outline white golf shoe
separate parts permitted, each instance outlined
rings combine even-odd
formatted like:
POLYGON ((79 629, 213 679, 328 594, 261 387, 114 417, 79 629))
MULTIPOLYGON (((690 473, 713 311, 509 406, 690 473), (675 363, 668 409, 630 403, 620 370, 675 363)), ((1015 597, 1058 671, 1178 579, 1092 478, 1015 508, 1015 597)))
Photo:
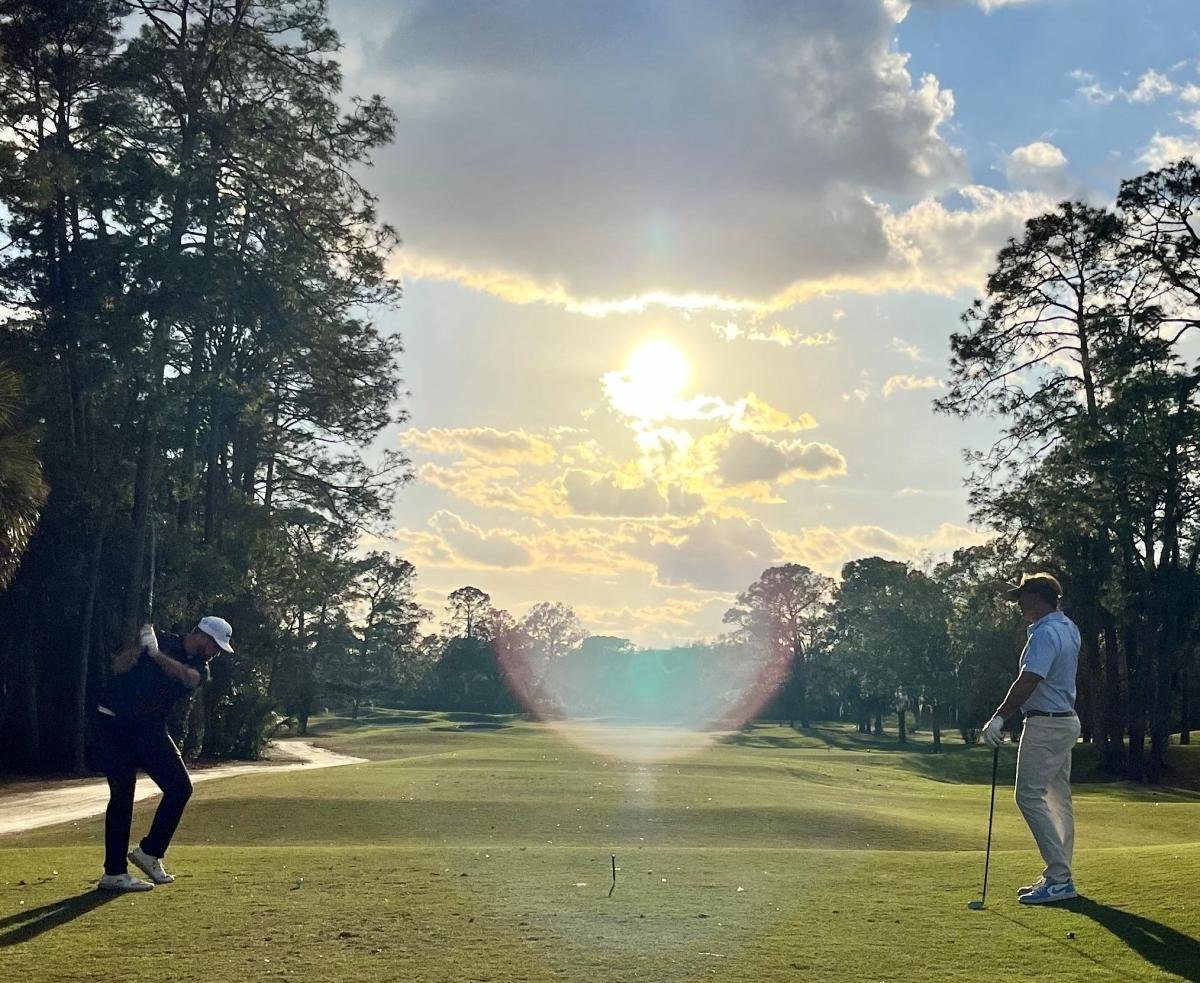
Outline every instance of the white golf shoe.
POLYGON ((127 872, 114 875, 104 874, 97 883, 97 890, 119 892, 138 892, 149 891, 153 889, 153 884, 133 876, 127 872))
POLYGON ((171 884, 176 878, 165 871, 161 858, 154 857, 143 851, 139 845, 129 852, 128 859, 146 874, 157 885, 171 884))

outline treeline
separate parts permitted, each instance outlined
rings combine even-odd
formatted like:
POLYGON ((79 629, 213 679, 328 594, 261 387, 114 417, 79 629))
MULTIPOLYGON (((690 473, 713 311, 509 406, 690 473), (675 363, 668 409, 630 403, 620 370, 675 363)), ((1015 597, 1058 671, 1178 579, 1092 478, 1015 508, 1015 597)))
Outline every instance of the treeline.
POLYGON ((418 636, 418 622, 434 616, 412 604, 412 567, 377 553, 360 562, 396 570, 399 592, 367 606, 365 620, 353 627, 349 615, 362 611, 362 591, 351 586, 329 610, 338 612, 312 631, 303 660, 280 691, 282 706, 303 730, 313 709, 332 708, 355 717, 365 704, 486 713, 524 712, 543 720, 590 718, 614 722, 673 724, 712 729, 735 728, 754 718, 783 719, 802 729, 817 720, 847 720, 878 736, 895 719, 898 742, 905 743, 909 726, 930 729, 937 750, 947 728, 971 743, 1013 679, 1025 633, 1016 606, 1004 599, 1001 587, 1007 561, 995 544, 958 551, 952 559, 926 568, 874 556, 846 563, 837 581, 796 563, 769 568, 739 596, 724 617, 730 630, 714 639, 666 649, 645 649, 620 636, 588 635, 573 609, 562 603, 538 603, 519 620, 493 605, 486 591, 467 585, 449 594, 438 632, 418 636))
MULTIPOLYGON (((336 55, 338 43, 319 0, 4 0, 0 5, 0 548, 0 682, 0 771, 79 770, 85 758, 85 710, 103 679, 108 655, 140 619, 183 628, 200 612, 220 613, 236 625, 237 659, 220 660, 187 739, 211 754, 254 753, 296 651, 325 616, 320 578, 337 576, 360 531, 387 515, 396 486, 409 477, 407 462, 392 454, 365 459, 363 449, 397 415, 399 343, 375 330, 369 312, 399 295, 384 266, 395 233, 376 219, 374 198, 359 181, 374 149, 393 138, 394 118, 381 100, 344 98, 336 55)), ((362 560, 352 578, 365 599, 394 571, 362 560)))

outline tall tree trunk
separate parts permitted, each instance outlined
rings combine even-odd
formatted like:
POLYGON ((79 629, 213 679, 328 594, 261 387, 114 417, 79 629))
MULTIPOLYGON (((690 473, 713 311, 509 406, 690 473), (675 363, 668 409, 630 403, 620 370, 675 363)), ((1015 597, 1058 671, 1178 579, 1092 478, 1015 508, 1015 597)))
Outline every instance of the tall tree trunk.
POLYGON ((209 440, 208 446, 205 487, 204 538, 206 543, 213 543, 216 536, 220 491, 220 455, 222 440, 222 401, 220 389, 213 393, 211 402, 209 440))
POLYGON ((109 516, 107 510, 96 523, 89 559, 88 577, 79 631, 79 645, 73 696, 73 711, 70 731, 68 738, 71 767, 74 772, 82 772, 86 769, 85 752, 88 715, 87 708, 88 681, 92 650, 92 638, 95 604, 100 578, 104 544, 108 530, 109 516))
POLYGON ((145 559, 156 440, 156 427, 152 419, 146 418, 143 423, 134 482, 134 496, 132 517, 133 533, 125 597, 123 622, 126 635, 132 635, 145 614, 146 599, 143 594, 145 583, 145 559))
POLYGON ((183 433, 183 449, 181 457, 181 495, 176 516, 179 529, 187 529, 191 523, 197 482, 196 473, 196 461, 199 438, 201 395, 198 391, 200 374, 204 371, 201 353, 205 343, 205 331, 203 327, 197 327, 197 335, 193 340, 192 366, 189 376, 189 393, 183 433))
POLYGON ((811 724, 808 702, 808 690, 805 669, 802 665, 795 677, 796 691, 796 702, 797 714, 802 728, 808 728, 811 724))
POLYGON ((1143 781, 1145 767, 1144 752, 1146 723, 1146 668, 1142 663, 1143 656, 1139 636, 1139 626, 1132 619, 1124 628, 1124 650, 1126 665, 1126 676, 1129 683, 1128 720, 1129 743, 1126 774, 1132 780, 1143 781))
POLYGON ((1094 743, 1098 731, 1102 732, 1102 728, 1098 728, 1100 696, 1101 664, 1097 630, 1091 617, 1081 620, 1082 652, 1081 650, 1083 671, 1078 682, 1078 694, 1077 709, 1081 724, 1081 740, 1085 743, 1094 743))
POLYGON ((165 397, 164 376, 174 320, 171 315, 174 302, 174 293, 179 276, 178 261, 182 253, 184 234, 188 225, 198 131, 194 104, 185 107, 178 161, 179 179, 172 198, 170 228, 164 256, 164 275, 150 306, 151 337, 149 347, 148 370, 143 380, 146 395, 142 423, 142 431, 137 456, 133 518, 133 547, 131 551, 125 607, 125 624, 130 633, 136 629, 141 602, 141 590, 155 455, 157 451, 162 402, 165 397))
POLYGON ((896 710, 898 721, 898 744, 907 744, 906 717, 906 712, 905 705, 902 703, 897 706, 896 710))
POLYGON ((1185 662, 1180 674, 1180 736, 1179 743, 1183 746, 1190 745, 1190 727, 1189 702, 1190 696, 1189 665, 1185 662))
POLYGON ((275 486, 276 460, 276 442, 278 438, 280 410, 280 380, 277 374, 273 386, 274 397, 272 408, 272 418, 270 436, 267 447, 267 458, 265 472, 263 505, 268 512, 272 508, 275 486))
MULTIPOLYGON (((209 328, 214 313, 211 307, 206 307, 197 322, 192 339, 190 370, 188 378, 188 401, 183 434, 183 449, 181 462, 182 478, 182 490, 178 514, 178 524, 181 529, 190 525, 193 499, 196 493, 196 462, 202 398, 201 383, 207 351, 209 328)), ((209 182, 205 219, 205 236, 200 273, 201 281, 207 283, 212 275, 219 196, 217 184, 214 176, 209 182)))
POLYGON ((1154 678, 1153 700, 1150 716, 1150 752, 1146 776, 1149 783, 1162 783, 1166 769, 1166 755, 1169 742, 1175 699, 1175 689, 1179 679, 1176 665, 1178 658, 1173 632, 1166 628, 1160 630, 1160 643, 1158 647, 1154 678))
POLYGON ((934 753, 940 753, 942 749, 941 736, 941 707, 935 704, 931 708, 930 719, 934 753))
POLYGON ((1106 771, 1118 774, 1125 770, 1124 718, 1122 710, 1122 684, 1118 632, 1115 619, 1111 613, 1104 611, 1102 615, 1105 668, 1104 673, 1104 725, 1103 766, 1106 771))

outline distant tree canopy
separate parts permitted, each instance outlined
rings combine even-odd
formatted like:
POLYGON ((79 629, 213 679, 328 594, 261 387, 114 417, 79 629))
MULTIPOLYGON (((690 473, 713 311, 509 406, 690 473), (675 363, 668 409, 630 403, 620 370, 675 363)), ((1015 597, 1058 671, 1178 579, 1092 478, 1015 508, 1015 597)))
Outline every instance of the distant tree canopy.
POLYGON ((759 648, 767 675, 766 684, 781 687, 777 703, 784 716, 797 718, 804 727, 811 722, 809 697, 821 629, 833 586, 833 580, 795 563, 767 569, 755 583, 738 596, 736 603, 724 616, 725 623, 734 625, 734 639, 759 648))

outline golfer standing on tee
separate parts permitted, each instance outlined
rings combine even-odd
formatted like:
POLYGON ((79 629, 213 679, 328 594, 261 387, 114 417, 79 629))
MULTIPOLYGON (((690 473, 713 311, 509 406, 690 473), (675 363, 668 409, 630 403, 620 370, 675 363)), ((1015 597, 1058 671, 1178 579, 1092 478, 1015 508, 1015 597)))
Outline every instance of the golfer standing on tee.
POLYGON ((114 656, 112 677, 97 709, 97 722, 110 797, 106 813, 104 873, 97 885, 100 890, 143 891, 175 879, 165 871, 162 861, 193 788, 179 751, 167 731, 167 718, 174 704, 209 679, 208 662, 220 651, 231 653, 231 627, 223 618, 203 617, 187 635, 158 634, 148 625, 141 627, 136 642, 114 656), (127 855, 137 769, 142 768, 164 793, 147 836, 127 855), (134 862, 154 884, 128 874, 127 861, 134 862))
POLYGON ((1074 841, 1074 824, 1070 780, 1072 752, 1080 735, 1080 723, 1074 709, 1080 635, 1077 626, 1058 609, 1062 591, 1058 581, 1047 573, 1024 576, 1019 586, 1008 591, 1006 597, 1018 603, 1027 627, 1027 641, 1021 655, 1019 673, 1003 702, 983 729, 983 739, 992 748, 1000 746, 1004 721, 1021 709, 1025 717, 1019 746, 1014 798, 1032 833, 1046 866, 1040 879, 1017 892, 1022 904, 1040 904, 1076 898, 1071 869, 1074 841))

